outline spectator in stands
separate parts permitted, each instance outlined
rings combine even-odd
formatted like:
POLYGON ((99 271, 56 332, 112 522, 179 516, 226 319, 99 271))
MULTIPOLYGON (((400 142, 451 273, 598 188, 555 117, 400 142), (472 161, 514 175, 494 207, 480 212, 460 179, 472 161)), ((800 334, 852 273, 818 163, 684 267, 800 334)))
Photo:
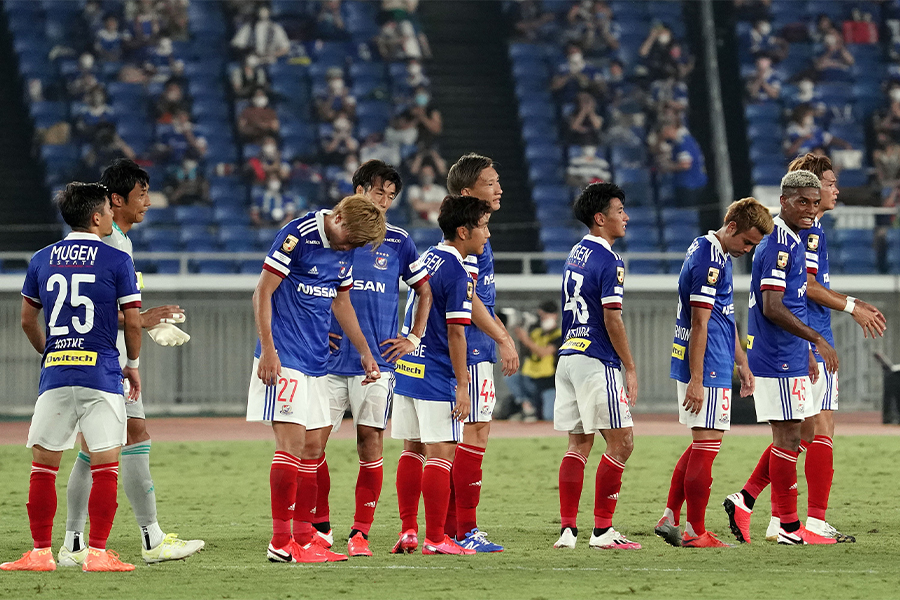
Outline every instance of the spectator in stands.
POLYGON ((255 54, 251 53, 245 56, 241 64, 233 68, 230 74, 230 78, 232 89, 236 98, 249 98, 256 89, 262 89, 268 93, 270 90, 270 84, 268 75, 265 69, 260 64, 259 58, 255 54))
POLYGON ((170 205, 187 205, 206 204, 210 203, 209 190, 209 184, 205 177, 199 161, 192 153, 188 153, 181 161, 170 168, 164 186, 164 191, 170 205))
POLYGON ((264 5, 259 7, 256 20, 245 24, 237 32, 231 42, 233 47, 243 51, 255 53, 262 62, 270 64, 275 62, 281 57, 286 55, 290 49, 290 42, 284 28, 278 23, 271 20, 271 12, 268 6, 264 5))
POLYGON ((173 39, 180 40, 186 40, 189 36, 189 32, 188 28, 189 18, 187 10, 189 0, 157 0, 157 8, 160 20, 162 32, 167 36, 173 39))
POLYGON ((322 156, 323 162, 327 164, 338 165, 343 164, 348 154, 355 154, 359 148, 359 144, 353 135, 353 125, 350 119, 344 114, 339 114, 332 124, 332 130, 329 135, 322 140, 322 156))
POLYGON ((873 123, 878 146, 883 147, 893 144, 900 143, 900 84, 893 84, 888 91, 889 106, 885 111, 877 113, 873 118, 873 123))
POLYGON ((654 81, 650 85, 650 96, 652 107, 658 118, 663 118, 666 114, 680 120, 684 119, 688 106, 688 88, 685 82, 672 76, 654 81))
POLYGON ((96 75, 94 56, 86 52, 79 57, 79 68, 77 74, 69 82, 67 86, 67 91, 71 100, 84 101, 88 95, 101 85, 96 75))
POLYGON ((160 37, 156 45, 151 47, 146 50, 146 59, 143 64, 143 69, 148 80, 161 81, 168 80, 171 76, 177 59, 174 55, 173 46, 171 39, 167 37, 160 37))
POLYGON ((155 106, 155 114, 157 122, 167 124, 172 122, 173 116, 176 112, 183 111, 188 112, 190 109, 190 103, 185 96, 183 88, 176 81, 170 80, 165 85, 163 92, 157 100, 155 106))
POLYGON ((129 4, 126 8, 126 16, 131 15, 131 20, 132 44, 135 49, 140 49, 148 47, 155 46, 161 33, 160 18, 155 9, 153 0, 138 0, 138 2, 129 4))
POLYGON ((350 39, 350 35, 346 28, 341 12, 341 4, 340 0, 325 0, 320 7, 316 19, 316 34, 319 39, 345 41, 350 39))
POLYGON ((250 215, 252 223, 257 226, 270 227, 282 227, 294 218, 298 209, 306 208, 298 205, 299 199, 293 194, 282 190, 282 183, 279 178, 273 176, 268 179, 265 188, 253 191, 253 203, 250 210, 250 215))
POLYGON ((327 87, 323 94, 316 97, 316 108, 320 121, 331 122, 341 113, 347 115, 351 118, 355 118, 356 108, 356 98, 350 94, 350 90, 345 84, 343 70, 339 67, 330 67, 326 73, 327 87))
POLYGON ((529 355, 523 360, 521 372, 514 375, 507 380, 514 398, 513 402, 521 408, 523 420, 529 422, 537 420, 552 420, 555 401, 555 375, 558 350, 562 342, 562 332, 559 325, 559 316, 557 304, 551 300, 541 304, 537 312, 538 322, 526 332, 522 327, 515 327, 515 336, 529 355))
POLYGON ((405 79, 405 83, 408 88, 413 89, 420 87, 430 87, 430 79, 424 74, 420 60, 412 59, 407 64, 407 75, 405 79))
POLYGON ((816 110, 813 106, 807 104, 798 106, 794 111, 791 121, 786 129, 785 156, 791 158, 807 153, 826 154, 831 145, 836 145, 849 149, 853 147, 843 140, 834 136, 815 123, 816 110))
POLYGON ((267 136, 277 136, 280 129, 280 123, 276 111, 269 104, 269 97, 263 89, 257 89, 252 95, 250 104, 241 111, 238 118, 238 132, 244 142, 258 143, 267 136))
POLYGON ((574 187, 583 188, 592 183, 596 182, 609 181, 611 177, 609 163, 598 155, 596 145, 585 145, 580 147, 580 154, 569 159, 569 163, 566 172, 566 180, 567 184, 574 187))
POLYGON ((605 58, 609 53, 618 50, 619 46, 618 37, 618 28, 612 20, 612 11, 606 2, 599 0, 583 0, 572 5, 566 16, 567 25, 563 33, 564 41, 576 43, 589 55, 605 58))
POLYGON ((516 31, 523 40, 530 42, 534 42, 551 39, 557 29, 553 13, 544 11, 540 0, 519 0, 512 3, 510 9, 512 18, 516 31))
POLYGON ((781 79, 772 67, 772 60, 767 54, 759 54, 756 59, 756 71, 748 78, 747 85, 747 90, 748 96, 751 102, 766 102, 778 100, 781 92, 781 79))
POLYGON ((102 4, 100 0, 86 0, 82 14, 83 20, 87 25, 92 34, 96 34, 103 26, 105 14, 102 4))
POLYGON ((340 169, 333 172, 328 190, 329 198, 333 204, 337 204, 340 200, 349 195, 353 195, 354 189, 352 181, 353 175, 359 167, 360 163, 359 159, 356 154, 351 153, 346 155, 340 169))
POLYGON ((828 70, 832 70, 847 71, 855 62, 853 56, 847 49, 839 32, 835 30, 828 33, 823 37, 824 51, 814 61, 815 68, 819 75, 828 70))
POLYGON ((136 159, 136 155, 131 147, 117 134, 115 124, 111 122, 105 122, 97 125, 92 131, 83 157, 84 171, 81 177, 86 181, 94 181, 99 180, 101 171, 114 160, 120 158, 136 159))
POLYGON ((410 186, 407 192, 408 203, 419 218, 427 220, 432 224, 436 225, 442 201, 446 195, 446 187, 435 183, 436 177, 435 169, 431 163, 426 163, 421 166, 416 184, 410 186))
POLYGON ((96 32, 95 39, 94 50, 98 59, 104 62, 117 62, 122 60, 124 51, 124 45, 130 41, 130 35, 126 32, 120 31, 119 21, 115 14, 109 13, 104 18, 104 27, 96 32))
POLYGON ((418 143, 420 147, 427 148, 433 147, 437 138, 443 131, 442 114, 431 102, 431 95, 427 88, 421 86, 415 89, 413 100, 413 105, 409 110, 418 131, 418 143))
POLYGON ((820 44, 826 44, 826 37, 831 34, 840 35, 839 31, 830 17, 825 14, 821 14, 816 18, 815 22, 810 24, 808 37, 813 43, 820 44))
POLYGON ((283 181, 289 177, 291 168, 282 158, 276 139, 271 136, 265 136, 262 141, 259 153, 255 156, 250 158, 245 165, 244 172, 253 184, 262 185, 271 177, 275 176, 283 181))
POLYGON ((418 130, 416 121, 412 114, 411 109, 407 108, 399 112, 390 122, 385 132, 385 142, 389 144, 397 146, 398 150, 402 147, 416 144, 418 140, 418 130))
POLYGON ((750 32, 750 51, 753 56, 757 57, 762 54, 766 55, 776 62, 780 62, 788 55, 789 47, 785 39, 773 33, 770 21, 766 19, 757 20, 750 32))
POLYGON ((581 48, 574 44, 568 44, 566 48, 566 62, 558 66, 556 73, 551 81, 551 89, 559 98, 561 102, 566 103, 574 101, 576 94, 580 91, 586 91, 598 97, 603 95, 603 86, 601 74, 597 68, 585 62, 581 48))
POLYGON ((437 149, 433 148, 419 148, 409 163, 408 168, 411 174, 416 177, 420 176, 422 168, 428 164, 432 167, 437 177, 441 179, 445 178, 448 172, 446 162, 441 156, 437 149))
POLYGON ((600 142, 600 134, 603 124, 603 118, 597 113, 597 102, 590 93, 582 91, 577 94, 575 108, 567 119, 567 136, 569 144, 583 146, 597 146, 600 142))
POLYGON ((648 71, 649 77, 651 81, 672 76, 680 77, 678 62, 672 55, 676 43, 670 29, 663 23, 657 21, 653 25, 647 37, 639 49, 639 55, 648 71))
POLYGON ((390 62, 401 60, 404 55, 403 43, 404 39, 400 33, 398 21, 394 20, 389 20, 382 24, 379 33, 374 40, 382 60, 390 62))
POLYGON ((414 59, 431 58, 430 46, 424 33, 416 32, 414 25, 410 20, 402 20, 399 25, 399 32, 401 37, 402 59, 414 59))
POLYGON ((364 163, 372 159, 377 159, 389 164, 400 164, 402 159, 399 147, 393 144, 385 143, 384 133, 375 132, 368 135, 363 141, 360 147, 359 152, 360 161, 364 163))
POLYGON ((199 157, 205 156, 207 148, 205 139, 195 135, 193 129, 194 125, 190 120, 188 112, 184 110, 174 112, 171 124, 166 126, 158 125, 157 130, 159 138, 159 143, 156 148, 156 154, 163 160, 169 162, 180 162, 188 154, 199 157))
POLYGON ((885 147, 877 149, 873 152, 873 160, 877 175, 879 187, 884 188, 895 188, 900 186, 900 144, 894 143, 889 143, 885 147))
POLYGON ((82 110, 77 116, 76 121, 76 131, 85 139, 90 139, 94 137, 95 131, 101 124, 114 124, 114 112, 107 102, 107 96, 105 90, 101 87, 96 87, 88 94, 86 104, 82 110))
POLYGON ((700 206, 705 204, 708 180, 705 165, 705 158, 698 143, 685 126, 677 121, 670 120, 662 122, 658 130, 658 143, 656 149, 657 168, 664 173, 672 173, 674 177, 675 199, 678 206, 700 206))

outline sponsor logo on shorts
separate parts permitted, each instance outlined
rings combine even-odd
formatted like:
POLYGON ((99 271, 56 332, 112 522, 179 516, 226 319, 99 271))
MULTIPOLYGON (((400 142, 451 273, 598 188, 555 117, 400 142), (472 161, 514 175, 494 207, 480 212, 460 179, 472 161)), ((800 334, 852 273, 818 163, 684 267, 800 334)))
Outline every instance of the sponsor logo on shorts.
POLYGON ((789 364, 785 362, 781 366, 782 370, 787 371, 789 368, 789 364))
POLYGON ((424 365, 401 360, 397 360, 396 372, 403 375, 424 380, 424 374, 425 370, 424 365))
POLYGON ((573 350, 583 352, 589 347, 592 342, 589 340, 582 338, 570 338, 561 346, 561 350, 573 350))
POLYGON ((67 351, 58 351, 47 354, 44 365, 44 367, 61 366, 95 366, 97 361, 97 352, 69 350, 67 351))
POLYGON ((685 356, 686 347, 682 345, 678 344, 673 344, 673 348, 671 356, 679 360, 684 360, 685 356))
POLYGON ((484 405, 480 410, 481 414, 485 416, 487 416, 491 415, 492 411, 492 406, 490 405, 484 405))
POLYGON ((125 397, 125 405, 128 406, 134 405, 138 403, 138 399, 136 398, 132 399, 127 394, 125 397))

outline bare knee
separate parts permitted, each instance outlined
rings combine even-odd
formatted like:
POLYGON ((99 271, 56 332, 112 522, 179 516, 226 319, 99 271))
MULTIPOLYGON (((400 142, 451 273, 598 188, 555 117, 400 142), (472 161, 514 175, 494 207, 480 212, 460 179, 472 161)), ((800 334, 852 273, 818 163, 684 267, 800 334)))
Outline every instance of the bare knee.
POLYGON ((633 432, 631 428, 627 428, 612 430, 608 430, 604 432, 604 437, 607 443, 606 454, 618 461, 624 463, 629 459, 633 451, 634 444, 633 441, 633 432))
POLYGON ((568 443, 567 452, 574 452, 588 458, 592 448, 594 439, 594 434, 574 434, 570 433, 568 443))
POLYGON ((127 418, 127 438, 126 445, 132 445, 150 440, 150 436, 146 427, 146 420, 142 418, 127 418))
POLYGON ((490 427, 490 422, 479 422, 477 423, 465 423, 463 433, 463 442, 468 445, 475 446, 481 448, 486 448, 488 442, 490 427))
POLYGON ((383 453, 383 430, 378 429, 371 427, 360 425, 357 429, 357 449, 360 460, 366 462, 376 461, 382 457, 383 453))
POLYGON ((404 440, 404 451, 413 453, 425 456, 425 444, 419 441, 404 440))

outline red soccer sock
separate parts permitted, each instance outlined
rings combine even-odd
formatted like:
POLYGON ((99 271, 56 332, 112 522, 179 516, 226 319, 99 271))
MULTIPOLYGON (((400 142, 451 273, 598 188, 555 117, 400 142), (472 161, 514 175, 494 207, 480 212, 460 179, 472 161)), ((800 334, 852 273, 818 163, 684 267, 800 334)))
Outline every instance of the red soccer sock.
POLYGON ((409 451, 403 451, 398 462, 396 478, 396 485, 399 513, 402 523, 402 531, 413 530, 418 531, 417 517, 422 489, 422 473, 425 460, 423 455, 409 451))
POLYGON ((297 477, 297 485, 293 517, 293 537, 298 544, 305 545, 311 541, 314 533, 312 521, 316 513, 316 504, 318 492, 317 479, 317 471, 321 458, 316 459, 301 459, 297 477))
POLYGON ((770 464, 771 483, 778 503, 779 517, 782 525, 799 521, 797 510, 797 481, 796 462, 800 453, 772 446, 770 464))
POLYGON ((450 472, 453 464, 449 461, 439 458, 428 458, 423 469, 422 484, 422 494, 424 502, 426 525, 426 539, 436 543, 443 541, 445 534, 444 526, 450 497, 450 472))
POLYGON ((595 519, 594 528, 607 528, 612 526, 612 520, 621 486, 622 475, 625 467, 624 463, 620 462, 604 453, 598 466, 595 484, 595 506, 594 511, 595 519))
POLYGON ((673 471, 666 506, 673 514, 674 524, 677 526, 680 522, 680 515, 682 507, 685 501, 685 474, 692 452, 693 444, 690 444, 681 456, 676 465, 673 471))
POLYGON ((118 462, 91 466, 92 485, 89 498, 88 509, 90 522, 89 537, 89 546, 96 549, 105 549, 106 545, 113 523, 117 507, 118 462))
POLYGON ((317 488, 316 511, 312 518, 312 523, 327 523, 330 519, 330 512, 329 497, 331 484, 329 468, 324 453, 317 466, 317 488))
POLYGON ((479 447, 461 443, 457 445, 453 469, 453 485, 456 497, 457 512, 456 516, 457 524, 455 531, 457 540, 464 540, 467 533, 478 526, 476 516, 482 485, 482 463, 485 449, 479 447))
POLYGON ((834 474, 833 463, 833 440, 827 436, 816 435, 812 443, 808 447, 805 465, 805 471, 808 487, 808 517, 819 519, 824 521, 834 474))
POLYGON ((360 466, 358 476, 355 493, 356 509, 352 528, 360 531, 368 535, 373 521, 376 508, 383 485, 383 458, 376 461, 368 462, 359 461, 360 466))
POLYGON ((710 490, 713 480, 711 471, 713 463, 721 447, 721 440, 693 441, 693 447, 685 474, 684 483, 684 490, 687 508, 686 513, 686 520, 697 536, 705 532, 705 516, 710 494, 710 490))
POLYGON ((565 454, 561 462, 559 470, 559 487, 561 528, 577 528, 577 517, 581 494, 583 489, 584 474, 587 458, 578 452, 570 451, 565 454))
POLYGON ((773 446, 771 443, 763 453, 758 463, 743 489, 754 498, 757 498, 762 491, 769 485, 770 481, 769 467, 770 461, 770 457, 773 446))
MULTIPOLYGON (((772 488, 770 496, 771 508, 771 516, 774 518, 780 518, 779 500, 776 493, 774 488, 772 488)), ((809 443, 801 439, 800 444, 800 454, 807 450, 809 443)), ((808 457, 807 462, 808 464, 808 457)))
POLYGON ((295 503, 297 488, 297 476, 300 463, 300 459, 286 452, 276 451, 273 458, 270 470, 271 507, 273 523, 273 536, 271 542, 274 548, 281 548, 288 544, 291 538, 291 520, 294 512, 291 507, 295 503))
POLYGON ((27 509, 31 531, 34 543, 34 548, 48 548, 52 546, 52 528, 57 506, 57 498, 55 485, 58 468, 33 462, 30 475, 27 509))
POLYGON ((457 527, 457 504, 453 474, 454 472, 451 467, 450 482, 450 494, 448 504, 448 509, 446 515, 444 526, 444 531, 455 536, 457 527))

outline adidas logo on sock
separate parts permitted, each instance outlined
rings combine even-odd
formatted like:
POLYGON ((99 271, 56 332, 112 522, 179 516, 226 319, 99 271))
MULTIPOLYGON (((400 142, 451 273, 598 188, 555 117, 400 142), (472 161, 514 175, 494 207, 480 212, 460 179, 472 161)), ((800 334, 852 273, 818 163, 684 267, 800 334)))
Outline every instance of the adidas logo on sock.
POLYGON ((795 483, 788 489, 790 490, 794 490, 798 488, 797 483, 795 483))
POLYGON ((288 510, 292 511, 295 510, 295 504, 291 504, 288 508, 288 510))
POLYGON ((308 274, 316 275, 318 274, 318 270, 316 266, 313 266, 308 272, 308 274))
POLYGON ((479 481, 471 483, 468 485, 471 487, 473 486, 480 487, 482 486, 482 482, 480 479, 479 481))
POLYGON ((618 492, 614 494, 610 495, 607 497, 608 499, 617 500, 619 496, 618 492))
POLYGON ((364 506, 372 508, 376 508, 376 502, 374 501, 370 502, 368 502, 364 504, 364 506))

